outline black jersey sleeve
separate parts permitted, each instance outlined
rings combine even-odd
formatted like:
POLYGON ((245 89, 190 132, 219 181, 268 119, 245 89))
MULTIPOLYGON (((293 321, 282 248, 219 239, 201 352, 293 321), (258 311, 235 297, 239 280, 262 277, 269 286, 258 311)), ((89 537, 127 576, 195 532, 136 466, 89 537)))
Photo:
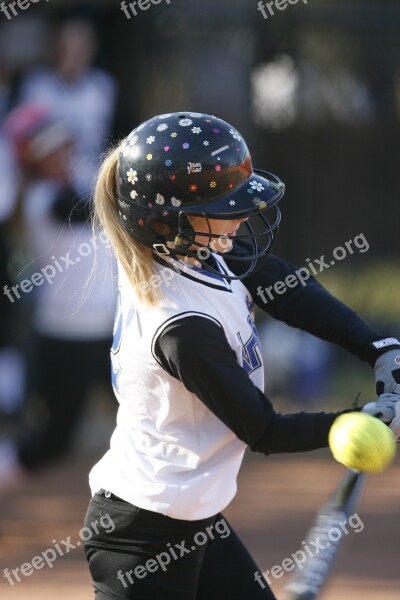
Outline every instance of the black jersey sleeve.
MULTIPOLYGON (((323 340, 339 345, 373 366, 380 353, 370 346, 370 342, 386 337, 371 327, 351 309, 331 294, 312 276, 302 284, 296 273, 299 268, 274 255, 269 255, 260 268, 255 272, 241 280, 251 294, 256 305, 271 316, 293 327, 299 328, 323 340), (294 287, 284 286, 278 286, 279 293, 275 292, 274 287, 279 281, 285 283, 288 276, 293 276, 289 283, 294 287)), ((239 256, 245 256, 249 254, 250 248, 249 244, 237 239, 234 244, 233 254, 239 256)), ((225 258, 229 268, 237 275, 244 271, 240 261, 229 260, 229 253, 225 258)))
POLYGON ((337 416, 342 413, 302 413, 283 415, 275 412, 271 402, 253 383, 243 368, 239 364, 235 353, 230 346, 221 326, 205 317, 197 316, 188 316, 175 321, 165 327, 153 344, 154 355, 159 364, 172 376, 180 380, 190 392, 194 393, 215 415, 245 443, 253 450, 264 454, 307 451, 327 446, 329 429, 337 416))

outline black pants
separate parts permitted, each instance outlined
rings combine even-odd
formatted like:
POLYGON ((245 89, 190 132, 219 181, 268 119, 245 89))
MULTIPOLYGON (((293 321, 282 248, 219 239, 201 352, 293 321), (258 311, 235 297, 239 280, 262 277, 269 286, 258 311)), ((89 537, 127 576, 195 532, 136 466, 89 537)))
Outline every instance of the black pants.
POLYGON ((266 583, 262 588, 253 575, 259 568, 222 514, 207 519, 192 521, 173 519, 157 513, 139 508, 112 496, 108 499, 102 490, 91 499, 85 519, 85 551, 93 581, 96 600, 216 600, 232 599, 253 600, 276 600, 266 583))
POLYGON ((111 340, 81 341, 65 340, 35 335, 32 341, 30 351, 30 361, 28 367, 27 395, 29 399, 27 408, 32 417, 22 428, 18 437, 19 462, 28 470, 34 470, 60 458, 68 450, 82 415, 88 392, 94 381, 103 380, 110 388, 110 352, 111 340))

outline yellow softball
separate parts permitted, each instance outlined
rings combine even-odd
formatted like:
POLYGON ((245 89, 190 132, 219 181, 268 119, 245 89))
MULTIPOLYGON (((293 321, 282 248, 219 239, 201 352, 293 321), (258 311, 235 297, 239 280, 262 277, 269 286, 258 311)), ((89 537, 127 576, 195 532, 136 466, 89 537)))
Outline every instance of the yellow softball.
POLYGON ((329 446, 335 459, 349 468, 368 473, 376 473, 384 471, 392 462, 396 454, 396 442, 392 430, 378 419, 365 413, 355 412, 341 415, 334 421, 329 433, 329 446))

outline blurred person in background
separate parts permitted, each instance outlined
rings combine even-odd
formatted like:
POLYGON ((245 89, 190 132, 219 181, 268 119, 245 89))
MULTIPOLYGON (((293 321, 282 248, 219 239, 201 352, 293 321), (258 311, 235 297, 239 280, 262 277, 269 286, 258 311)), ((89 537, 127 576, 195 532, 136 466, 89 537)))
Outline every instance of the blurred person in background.
MULTIPOLYGON (((1 286, 0 301, 0 421, 5 425, 17 418, 20 410, 23 396, 23 386, 24 374, 23 359, 19 348, 17 330, 17 313, 16 306, 12 304, 3 292, 4 286, 10 287, 12 283, 10 269, 11 253, 8 222, 9 211, 12 210, 12 197, 8 195, 12 188, 7 189, 7 177, 4 177, 4 187, 1 194, 0 209, 0 282, 1 286)), ((0 162, 2 166, 0 170, 0 176, 6 171, 5 166, 10 161, 2 159, 7 157, 7 147, 3 142, 0 132, 0 162)))
POLYGON ((23 424, 17 441, 3 439, 0 449, 0 489, 19 481, 24 473, 34 470, 61 456, 67 451, 80 418, 87 393, 95 379, 107 376, 109 369, 109 353, 114 303, 112 264, 104 239, 94 236, 87 220, 90 209, 89 197, 71 171, 72 157, 74 150, 73 139, 65 125, 45 108, 32 104, 25 104, 15 109, 7 119, 5 128, 14 146, 21 170, 21 175, 15 212, 19 221, 19 239, 24 242, 34 260, 21 273, 27 282, 3 291, 12 305, 34 297, 33 308, 32 337, 29 349, 27 388, 29 422, 23 424))
POLYGON ((81 185, 91 187, 94 176, 98 167, 101 153, 107 145, 115 109, 116 95, 116 87, 112 77, 102 70, 92 67, 97 48, 96 32, 88 21, 75 19, 63 22, 55 35, 54 62, 50 66, 30 70, 21 81, 19 96, 20 102, 33 101, 47 107, 64 120, 75 140, 76 150, 73 168, 75 178, 80 180, 81 185))
MULTIPOLYGON (((17 346, 17 341, 14 328, 16 324, 16 312, 15 307, 1 290, 0 297, 0 422, 5 426, 18 417, 23 395, 23 385, 24 375, 23 360, 17 346)), ((1 287, 12 285, 9 269, 10 257, 7 228, 3 218, 4 214, 3 193, 2 196, 0 215, 0 279, 1 287)), ((0 148, 0 162, 2 153, 0 148)))
MULTIPOLYGON (((0 60, 0 179, 1 183, 0 206, 0 286, 11 285, 11 276, 10 269, 11 254, 9 234, 9 219, 14 209, 17 181, 17 166, 12 147, 1 125, 12 104, 12 78, 10 70, 2 54, 0 60)), ((9 425, 11 421, 17 418, 23 397, 23 381, 24 377, 23 360, 18 348, 18 341, 15 332, 17 317, 15 308, 3 293, 0 293, 0 418, 3 425, 9 425)))

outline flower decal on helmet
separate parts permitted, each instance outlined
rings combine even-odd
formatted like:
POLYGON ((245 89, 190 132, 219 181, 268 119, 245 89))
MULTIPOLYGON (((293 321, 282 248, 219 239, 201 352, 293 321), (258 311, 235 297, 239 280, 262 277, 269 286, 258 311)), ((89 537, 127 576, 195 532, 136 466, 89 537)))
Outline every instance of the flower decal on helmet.
POLYGON ((146 143, 149 144, 150 144, 154 143, 155 139, 155 137, 154 136, 150 136, 146 139, 146 143))
POLYGON ((137 171, 131 168, 127 173, 128 181, 130 183, 134 185, 138 180, 137 173, 137 171))
POLYGON ((262 185, 262 184, 256 181, 252 181, 251 180, 250 185, 253 190, 259 191, 259 192, 264 190, 265 189, 262 185))
POLYGON ((189 119, 182 119, 179 121, 179 125, 183 127, 187 127, 191 125, 192 125, 193 121, 189 119))
POLYGON ((196 134, 200 134, 202 130, 201 129, 200 127, 194 127, 191 129, 192 133, 196 134))

